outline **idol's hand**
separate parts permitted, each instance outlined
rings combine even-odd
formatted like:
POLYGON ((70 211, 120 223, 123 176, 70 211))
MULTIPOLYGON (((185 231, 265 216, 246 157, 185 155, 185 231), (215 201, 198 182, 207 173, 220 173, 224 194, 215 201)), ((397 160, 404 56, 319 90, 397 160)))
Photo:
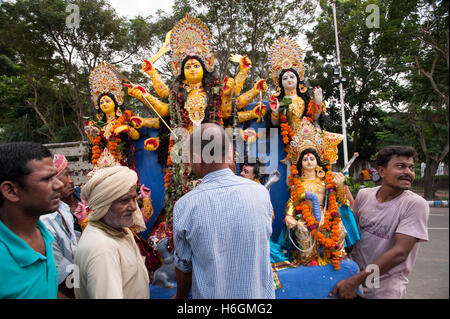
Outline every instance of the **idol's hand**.
POLYGON ((136 99, 142 100, 144 95, 148 93, 147 92, 142 86, 136 85, 138 86, 133 86, 129 84, 125 83, 124 82, 124 86, 128 87, 128 94, 133 97, 138 98, 136 99))
POLYGON ((272 96, 269 101, 269 105, 271 109, 274 113, 278 113, 279 111, 279 102, 277 98, 272 96))
POLYGON ((234 85, 234 79, 230 77, 225 77, 223 81, 223 94, 226 95, 230 95, 232 90, 232 88, 234 85))
POLYGON ((152 63, 150 61, 146 60, 145 59, 142 66, 142 70, 147 73, 151 71, 153 68, 152 63))
POLYGON ((343 188, 344 187, 345 177, 343 173, 337 172, 333 172, 333 177, 337 187, 339 188, 343 188))
POLYGON ((257 81, 253 89, 259 93, 260 92, 265 92, 267 88, 267 84, 265 79, 260 79, 262 80, 257 81))
POLYGON ((265 105, 263 103, 261 106, 259 102, 254 108, 252 111, 254 118, 257 118, 257 123, 259 123, 261 118, 262 118, 266 115, 267 111, 267 109, 265 105), (261 116, 260 114, 261 111, 261 116))
POLYGON ((115 135, 117 136, 122 133, 128 133, 129 131, 129 126, 127 125, 122 125, 118 127, 114 130, 115 135))
POLYGON ((319 87, 314 87, 314 101, 316 105, 321 105, 321 104, 323 100, 323 94, 322 90, 319 85, 319 87))
POLYGON ((148 151, 154 151, 159 147, 159 143, 160 143, 159 137, 151 137, 144 141, 144 149, 148 151))
POLYGON ((140 188, 140 193, 143 199, 144 198, 150 198, 151 194, 151 190, 143 184, 142 184, 140 188))
POLYGON ((286 216, 285 219, 286 225, 288 229, 292 229, 296 227, 297 223, 297 222, 294 217, 290 216, 286 216))
POLYGON ((246 70, 250 68, 252 64, 251 60, 249 59, 247 55, 246 55, 242 57, 239 64, 240 66, 240 70, 246 70))
POLYGON ((143 122, 144 122, 142 117, 136 116, 132 116, 130 119, 130 120, 132 124, 135 129, 139 129, 143 126, 143 122))
POLYGON ((93 138, 97 137, 100 133, 100 129, 98 127, 90 125, 89 125, 84 128, 84 129, 86 133, 87 134, 91 135, 93 138))

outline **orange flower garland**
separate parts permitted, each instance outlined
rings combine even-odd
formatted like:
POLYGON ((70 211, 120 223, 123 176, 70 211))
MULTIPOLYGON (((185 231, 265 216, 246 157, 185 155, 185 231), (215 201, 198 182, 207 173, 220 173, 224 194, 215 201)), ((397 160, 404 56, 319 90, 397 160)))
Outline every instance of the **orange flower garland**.
MULTIPOLYGON (((126 110, 118 119, 114 120, 112 127, 110 129, 111 133, 112 133, 106 145, 107 148, 112 155, 118 163, 121 159, 121 151, 119 145, 122 141, 119 136, 114 133, 117 128, 123 125, 127 122, 129 122, 129 118, 134 115, 130 110, 126 110)), ((93 141, 92 153, 92 157, 91 161, 94 166, 98 164, 98 160, 102 152, 100 147, 102 140, 102 136, 97 136, 93 141)))
POLYGON ((331 259, 331 262, 335 270, 340 270, 340 247, 339 243, 340 235, 339 224, 340 220, 336 198, 336 187, 331 170, 331 165, 327 165, 328 170, 325 176, 326 183, 329 194, 328 199, 328 208, 324 217, 324 223, 319 227, 319 223, 312 213, 306 201, 304 188, 298 175, 297 167, 294 164, 291 168, 291 174, 288 179, 289 185, 291 188, 291 195, 296 211, 302 217, 305 222, 307 227, 310 231, 312 236, 324 247, 324 257, 327 259, 331 259))
POLYGON ((170 182, 172 176, 172 172, 170 168, 171 164, 172 164, 171 155, 170 155, 174 144, 174 140, 172 139, 170 139, 169 145, 167 163, 166 161, 167 170, 164 179, 165 182, 164 187, 167 188, 170 182))
POLYGON ((97 136, 93 141, 92 154, 92 163, 94 166, 96 165, 101 154, 101 151, 99 145, 101 142, 101 136, 97 136))
POLYGON ((294 135, 293 131, 289 124, 288 124, 286 115, 282 114, 281 114, 280 118, 281 124, 280 123, 281 131, 283 132, 281 132, 283 143, 287 145, 292 139, 294 135))

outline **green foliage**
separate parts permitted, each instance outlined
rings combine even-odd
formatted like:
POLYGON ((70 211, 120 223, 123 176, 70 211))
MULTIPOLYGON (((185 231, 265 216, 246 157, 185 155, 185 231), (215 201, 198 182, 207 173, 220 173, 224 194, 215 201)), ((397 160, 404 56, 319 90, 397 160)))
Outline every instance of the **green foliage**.
POLYGON ((345 186, 346 184, 349 188, 350 192, 351 192, 353 197, 356 198, 357 194, 361 188, 361 186, 359 182, 356 182, 354 178, 349 176, 347 176, 345 182, 345 186))

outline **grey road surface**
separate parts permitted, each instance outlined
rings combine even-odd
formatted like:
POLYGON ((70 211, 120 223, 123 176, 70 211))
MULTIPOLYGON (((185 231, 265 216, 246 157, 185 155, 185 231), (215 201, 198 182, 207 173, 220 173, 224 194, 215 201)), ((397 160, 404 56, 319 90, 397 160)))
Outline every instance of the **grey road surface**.
POLYGON ((428 229, 429 241, 420 244, 419 250, 415 265, 409 277, 409 283, 407 289, 406 299, 449 299, 449 208, 443 208, 431 207, 428 225, 428 229))

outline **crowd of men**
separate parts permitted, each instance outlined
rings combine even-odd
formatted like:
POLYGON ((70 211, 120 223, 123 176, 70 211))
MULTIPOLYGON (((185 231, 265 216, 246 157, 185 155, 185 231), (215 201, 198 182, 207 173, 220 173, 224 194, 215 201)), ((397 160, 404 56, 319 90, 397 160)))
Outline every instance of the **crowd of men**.
MULTIPOLYGON (((0 145, 0 282, 0 298, 26 299, 67 298, 91 299, 96 298, 150 298, 149 275, 142 256, 130 229, 142 227, 142 215, 136 201, 137 174, 127 167, 119 166, 101 169, 80 190, 75 188, 65 157, 53 154, 41 144, 23 142, 0 145), (88 224, 81 233, 81 225, 86 219, 88 206, 90 211, 87 217, 88 224)), ((173 213, 173 237, 177 291, 174 298, 209 298, 274 299, 275 295, 270 257, 269 241, 272 234, 272 206, 269 193, 264 186, 254 180, 258 169, 247 163, 239 177, 230 168, 229 158, 230 141, 222 128, 213 124, 203 124, 190 135, 189 144, 201 139, 201 148, 190 147, 189 166, 202 182, 176 202, 173 213), (203 158, 203 150, 206 146, 213 150, 213 160, 203 158), (219 143, 212 149, 211 143, 219 143)), ((359 265, 360 273, 338 283, 330 294, 343 298, 356 298, 358 286, 363 285, 362 298, 404 298, 409 274, 415 262, 419 242, 428 240, 427 227, 429 208, 425 200, 409 190, 414 179, 414 167, 417 155, 413 148, 406 146, 390 146, 379 151, 376 165, 381 179, 381 186, 362 189, 358 194, 352 207, 361 233, 361 240, 354 246, 350 256, 359 265), (364 283, 370 272, 366 271, 367 265, 376 265, 380 272, 380 288, 367 288, 364 283)))

